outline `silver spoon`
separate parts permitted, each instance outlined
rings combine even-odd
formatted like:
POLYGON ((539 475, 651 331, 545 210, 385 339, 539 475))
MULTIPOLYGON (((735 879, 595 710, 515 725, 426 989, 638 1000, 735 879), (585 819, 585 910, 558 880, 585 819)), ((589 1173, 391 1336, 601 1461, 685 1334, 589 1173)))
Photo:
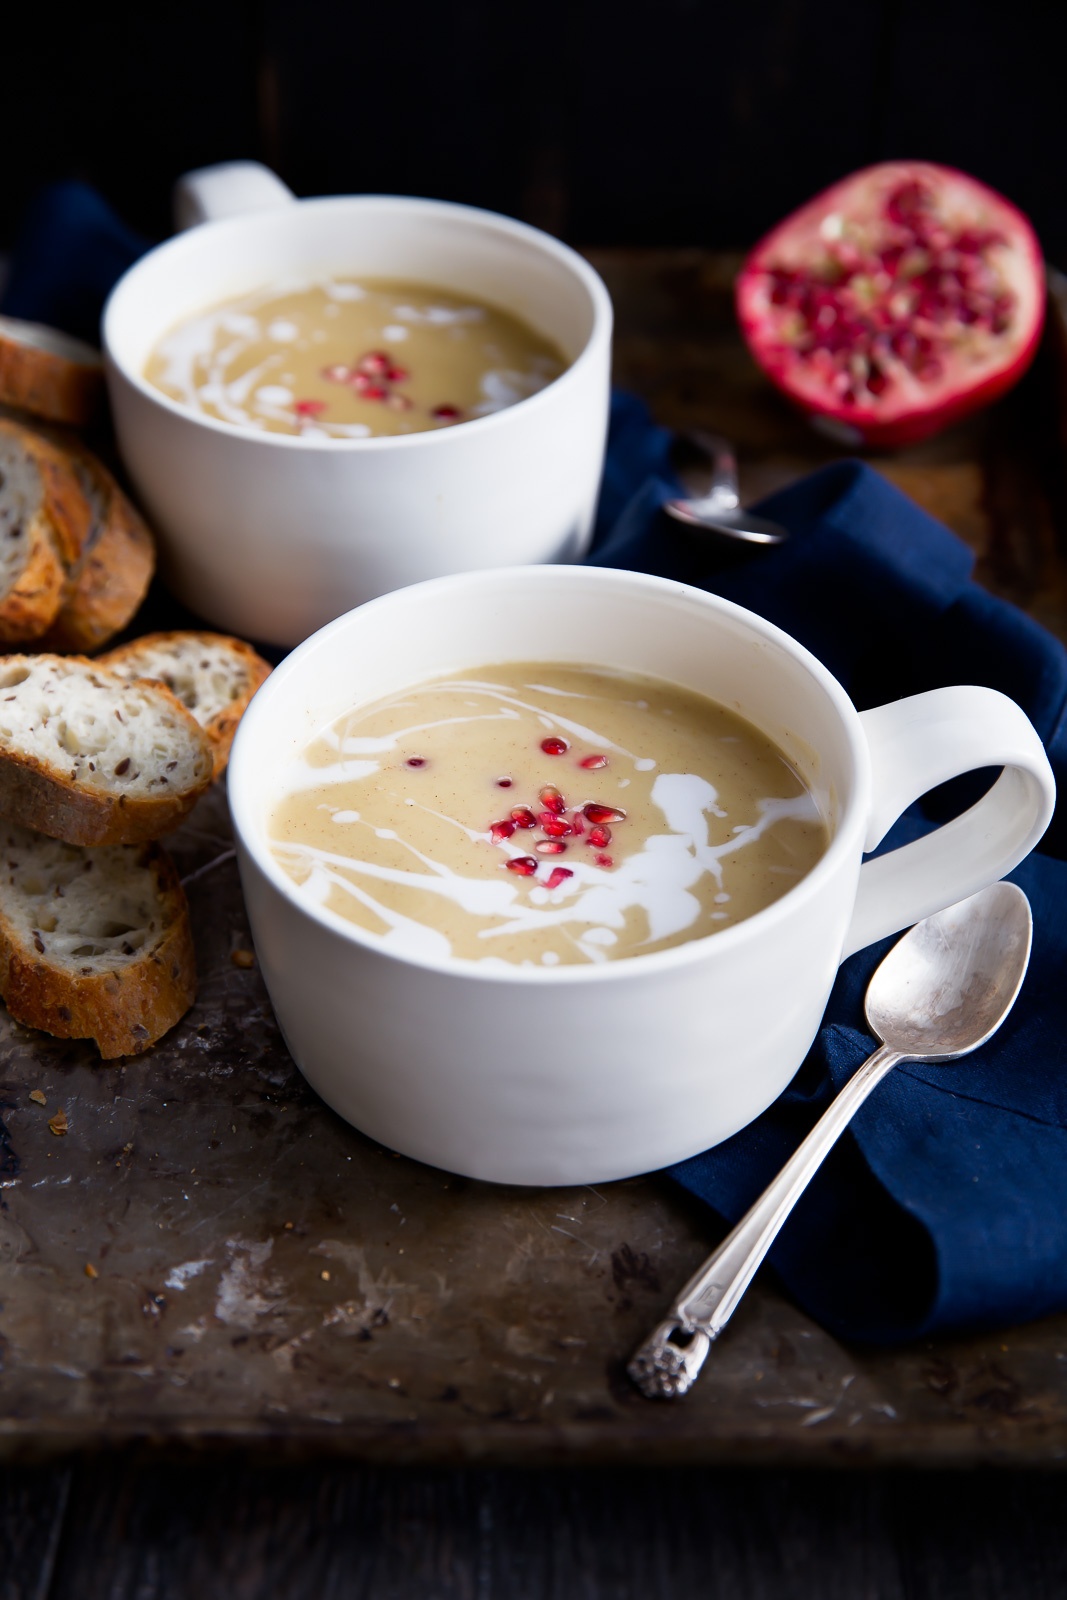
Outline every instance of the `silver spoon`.
POLYGON ((872 977, 864 1004, 870 1030, 884 1042, 855 1073, 772 1183, 677 1297, 665 1319, 636 1351, 627 1370, 647 1398, 674 1398, 687 1392, 698 1375, 709 1350, 737 1306, 756 1271, 802 1193, 847 1124, 878 1083, 901 1061, 956 1060, 983 1045, 1000 1027, 1018 995, 1029 960, 1033 921, 1026 896, 1016 886, 1002 881, 914 926, 890 951, 872 977))
POLYGON ((730 538, 758 544, 778 544, 789 536, 781 525, 745 510, 740 503, 736 457, 732 446, 721 436, 699 432, 688 436, 711 456, 712 475, 708 493, 700 497, 671 499, 664 503, 664 511, 681 523, 721 534, 730 538))

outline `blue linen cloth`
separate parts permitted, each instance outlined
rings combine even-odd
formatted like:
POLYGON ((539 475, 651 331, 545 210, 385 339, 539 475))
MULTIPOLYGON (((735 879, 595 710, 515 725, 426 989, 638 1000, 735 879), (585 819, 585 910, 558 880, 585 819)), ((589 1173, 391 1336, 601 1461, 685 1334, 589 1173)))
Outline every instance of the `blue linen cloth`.
MULTIPOLYGON (((956 1064, 898 1066, 864 1107, 801 1200, 769 1258, 794 1298, 825 1326, 844 1338, 889 1342, 950 1328, 1011 1323, 1067 1306, 1067 808, 1063 805, 1038 851, 1011 875, 1031 899, 1035 921, 1033 958, 1020 1001, 990 1046, 956 1064)), ((954 681, 987 684, 1015 698, 1038 728, 1061 786, 1067 776, 1067 652, 1043 629, 972 582, 972 555, 961 542, 863 463, 842 461, 769 498, 758 509, 788 526, 790 540, 775 548, 717 550, 661 513, 662 501, 680 490, 670 465, 672 434, 654 424, 642 402, 620 393, 613 401, 607 459, 591 562, 675 577, 729 598, 771 619, 810 648, 842 680, 859 709, 954 681)), ((764 1115, 726 1142, 673 1168, 669 1176, 730 1222, 736 1220, 764 1188, 874 1044, 864 1025, 863 998, 871 974, 892 940, 850 957, 840 970, 816 1043, 788 1089, 764 1115)), ((0 310, 93 337, 104 297, 114 280, 147 246, 86 186, 68 182, 41 193, 17 248, 0 310)), ((973 801, 989 775, 947 784, 899 822, 882 848, 906 842, 973 801)))
MULTIPOLYGON (((989 1046, 956 1064, 899 1066, 877 1090, 807 1190, 768 1258, 792 1294, 818 1321, 842 1337, 888 1342, 958 1327, 1015 1322, 1067 1306, 1067 860, 1067 827, 1061 805, 1039 851, 1010 875, 1030 897, 1036 926, 1031 966, 1017 1007, 989 1046)), ((620 395, 614 401, 605 510, 591 561, 680 578, 755 610, 799 639, 836 674, 860 709, 948 683, 983 683, 1010 695, 1025 709, 1043 739, 1061 790, 1067 781, 1067 652, 1048 632, 974 583, 968 547, 860 461, 836 464, 765 500, 757 509, 787 526, 791 539, 780 546, 725 555, 659 512, 664 499, 679 491, 669 469, 670 434, 654 426, 640 402, 620 395)), ((766 1113, 730 1140, 673 1168, 670 1176, 732 1223, 753 1203, 876 1042, 866 1029, 862 1004, 870 975, 894 941, 888 939, 853 956, 841 968, 816 1042, 790 1087, 766 1113)), ((985 773, 947 783, 900 821, 881 849, 907 842, 971 803, 990 779, 985 773)))

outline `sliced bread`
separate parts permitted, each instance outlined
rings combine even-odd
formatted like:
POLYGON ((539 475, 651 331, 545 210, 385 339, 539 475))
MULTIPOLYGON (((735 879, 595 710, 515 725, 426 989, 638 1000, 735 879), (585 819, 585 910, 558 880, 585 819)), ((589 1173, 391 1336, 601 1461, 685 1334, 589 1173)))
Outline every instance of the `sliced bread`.
POLYGON ((253 694, 271 671, 270 665, 242 640, 213 633, 172 631, 149 634, 98 658, 102 665, 128 679, 158 680, 171 690, 205 730, 214 748, 216 778, 225 769, 237 724, 253 694))
POLYGON ((0 823, 0 994, 16 1021, 63 1038, 93 1038, 104 1058, 136 1054, 154 1042, 182 1017, 196 995, 195 959, 185 896, 170 858, 158 845, 118 846, 87 851, 13 825, 0 823))
POLYGON ((79 555, 69 570, 57 617, 38 642, 41 648, 60 652, 93 653, 127 625, 142 603, 155 568, 155 544, 152 534, 109 471, 92 453, 73 440, 66 448, 90 514, 89 529, 79 555))
POLYGON ((47 420, 81 427, 90 421, 97 408, 103 391, 103 368, 99 353, 82 342, 46 325, 0 316, 0 401, 23 409, 47 420))
POLYGON ((214 765, 212 744, 197 722, 163 684, 128 681, 84 658, 43 654, 0 657, 0 813, 10 820, 75 845, 135 844, 155 838, 177 826, 212 780, 214 765))
POLYGON ((77 562, 90 532, 91 512, 69 458, 49 440, 10 418, 0 416, 0 643, 29 643, 44 634, 58 614, 65 597, 68 570, 77 562))

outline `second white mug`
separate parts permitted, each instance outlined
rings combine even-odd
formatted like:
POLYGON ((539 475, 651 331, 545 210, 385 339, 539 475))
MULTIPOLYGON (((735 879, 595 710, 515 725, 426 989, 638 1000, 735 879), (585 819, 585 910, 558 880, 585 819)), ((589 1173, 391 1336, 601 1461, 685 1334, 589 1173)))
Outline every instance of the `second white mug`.
POLYGON ((580 256, 546 234, 502 216, 434 200, 368 196, 297 201, 272 174, 250 162, 189 175, 179 187, 179 215, 199 224, 150 252, 117 285, 104 312, 104 346, 119 450, 146 510, 160 534, 164 572, 175 595, 206 620, 257 640, 288 646, 365 600, 422 579, 474 569, 580 559, 591 535, 607 430, 612 312, 604 283, 580 256), (188 315, 274 281, 332 274, 415 280, 485 300, 521 317, 559 346, 570 364, 546 389, 502 411, 447 429, 389 437, 342 440, 244 430, 188 408, 146 382, 144 363, 161 336, 188 315))

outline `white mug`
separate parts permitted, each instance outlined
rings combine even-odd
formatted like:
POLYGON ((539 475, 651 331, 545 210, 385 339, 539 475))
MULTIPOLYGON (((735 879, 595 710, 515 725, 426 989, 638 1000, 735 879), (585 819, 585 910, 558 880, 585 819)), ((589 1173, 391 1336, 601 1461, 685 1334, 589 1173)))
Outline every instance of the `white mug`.
POLYGON ((310 1083, 339 1114, 379 1142, 423 1161, 477 1178, 520 1184, 591 1184, 666 1166, 724 1140, 763 1111, 790 1081, 817 1031, 838 965, 846 955, 996 881, 1032 849, 1048 824, 1055 801, 1054 779, 1038 735, 1015 702, 985 687, 943 688, 859 714, 831 673, 789 635, 730 602, 664 579, 619 571, 561 566, 475 574, 431 581, 372 602, 324 629, 287 658, 262 687, 240 725, 229 770, 229 791, 245 897, 262 972, 289 1049, 310 1083), (515 968, 397 954, 330 908, 308 902, 275 860, 268 841, 269 816, 292 780, 294 760, 312 738, 345 712, 443 673, 510 661, 581 662, 674 681, 737 710, 785 751, 813 791, 831 832, 828 849, 812 870, 776 902, 732 927, 669 949, 592 965, 515 968), (862 860, 911 801, 957 773, 1003 765, 996 784, 970 811, 918 841, 865 864, 862 860))
POLYGON ((331 619, 370 598, 427 577, 488 567, 579 559, 590 540, 607 430, 612 312, 603 282, 575 252, 530 226, 469 207, 419 199, 373 196, 296 200, 280 181, 256 163, 235 163, 186 176, 177 190, 178 221, 198 224, 150 252, 122 277, 105 307, 103 334, 109 388, 120 452, 145 509, 160 535, 163 570, 171 590, 197 614, 239 634, 280 645, 293 645, 331 619), (182 405, 145 381, 144 366, 159 338, 184 317, 273 281, 334 273, 418 280, 489 301, 521 316, 557 343, 570 362, 563 374, 537 394, 497 413, 449 428, 399 436, 344 440, 243 430, 182 405))

